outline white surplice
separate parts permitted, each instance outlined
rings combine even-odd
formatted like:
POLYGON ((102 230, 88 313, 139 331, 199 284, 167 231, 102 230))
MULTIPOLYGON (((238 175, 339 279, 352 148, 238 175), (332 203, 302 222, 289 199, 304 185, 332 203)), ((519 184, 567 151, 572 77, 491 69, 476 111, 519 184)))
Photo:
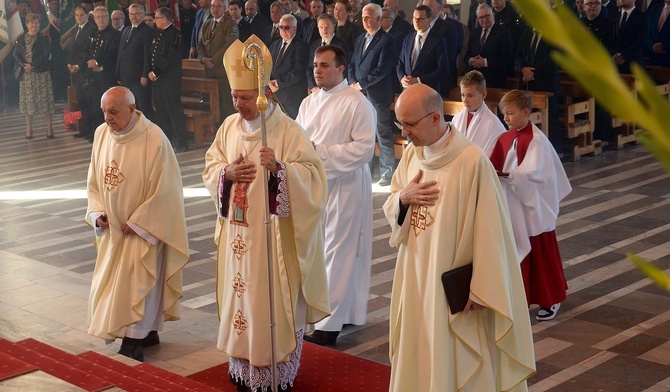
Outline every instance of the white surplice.
POLYGON ((485 102, 474 112, 469 126, 466 126, 468 110, 464 110, 455 115, 452 122, 456 129, 466 136, 469 140, 480 147, 488 156, 496 141, 500 135, 507 131, 500 120, 488 107, 485 102))
POLYGON ((328 91, 320 90, 310 95, 302 102, 296 121, 305 129, 325 167, 328 180, 328 196, 323 218, 324 226, 326 259, 331 307, 331 316, 316 324, 317 329, 327 331, 340 331, 344 324, 365 325, 369 292, 372 251, 372 208, 371 175, 368 163, 374 155, 376 112, 364 95, 350 88, 345 78, 341 83, 328 91))

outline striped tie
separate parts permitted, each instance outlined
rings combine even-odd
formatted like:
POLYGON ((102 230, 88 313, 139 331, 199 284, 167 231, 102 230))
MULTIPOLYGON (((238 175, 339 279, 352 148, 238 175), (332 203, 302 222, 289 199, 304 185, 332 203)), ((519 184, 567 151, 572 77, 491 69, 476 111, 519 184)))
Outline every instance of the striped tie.
POLYGON ((488 29, 483 29, 482 34, 479 41, 479 49, 481 53, 481 51, 486 40, 488 29))

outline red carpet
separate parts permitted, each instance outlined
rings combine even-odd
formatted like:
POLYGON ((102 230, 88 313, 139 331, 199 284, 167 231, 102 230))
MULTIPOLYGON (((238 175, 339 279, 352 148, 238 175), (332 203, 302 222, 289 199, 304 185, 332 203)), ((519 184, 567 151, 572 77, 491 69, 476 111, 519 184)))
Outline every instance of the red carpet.
MULTIPOLYGON (((304 342, 300 369, 291 392, 352 392, 357 391, 376 392, 389 391, 390 367, 379 363, 347 354, 331 349, 304 342)), ((235 387, 230 383, 228 373, 228 365, 227 363, 187 376, 192 379, 223 391, 236 392, 235 387)))
POLYGON ((0 381, 13 377, 27 373, 39 369, 35 366, 20 360, 10 355, 0 352, 0 381))

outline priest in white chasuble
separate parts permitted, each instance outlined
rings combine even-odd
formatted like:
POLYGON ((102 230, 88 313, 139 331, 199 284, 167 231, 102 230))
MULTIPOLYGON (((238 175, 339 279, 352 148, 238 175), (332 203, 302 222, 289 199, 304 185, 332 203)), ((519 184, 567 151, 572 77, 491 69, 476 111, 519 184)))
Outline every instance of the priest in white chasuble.
POLYGON ((88 206, 86 220, 96 231, 97 256, 89 300, 89 334, 108 340, 123 338, 120 354, 143 361, 143 347, 159 343, 158 332, 163 329, 163 321, 179 320, 178 300, 182 297, 182 270, 189 258, 180 169, 170 143, 160 128, 135 109, 134 95, 125 87, 113 87, 102 96, 101 106, 106 121, 96 129, 87 182, 88 206))
POLYGON ((316 50, 314 60, 314 73, 316 85, 321 88, 302 101, 296 121, 305 129, 325 167, 328 180, 328 198, 323 217, 325 240, 326 263, 331 309, 331 316, 316 324, 316 331, 305 337, 306 341, 322 345, 333 345, 344 324, 364 325, 366 320, 372 259, 372 179, 368 163, 374 156, 376 120, 376 112, 365 96, 349 87, 343 73, 346 68, 346 54, 341 48, 334 46, 322 46, 316 50))
POLYGON ((255 35, 243 43, 237 40, 224 54, 224 65, 229 76, 233 101, 237 113, 225 119, 205 157, 204 183, 214 200, 218 217, 215 235, 217 248, 217 299, 220 321, 217 347, 230 356, 229 371, 232 380, 240 389, 265 390, 270 387, 272 366, 268 269, 268 245, 272 254, 277 346, 278 382, 280 390, 289 390, 296 376, 300 359, 304 329, 308 323, 316 323, 329 314, 329 308, 321 220, 327 194, 326 175, 321 161, 302 128, 282 112, 279 106, 271 102, 263 114, 257 109, 258 85, 256 74, 243 65, 242 51, 251 41, 263 47, 266 77, 270 75, 271 59, 266 47, 255 35), (271 233, 270 244, 266 235, 265 214, 266 199, 263 181, 263 170, 267 170, 268 180, 271 233), (266 116, 267 147, 262 145, 260 116, 266 116))
POLYGON ((410 87, 401 94, 396 105, 396 115, 402 125, 402 131, 412 142, 405 151, 392 180, 390 196, 383 208, 392 229, 390 244, 399 248, 393 284, 390 317, 391 391, 430 391, 439 392, 462 391, 527 391, 526 381, 535 371, 532 333, 507 205, 496 173, 485 154, 443 119, 442 100, 438 93, 424 85, 418 84, 410 87), (443 273, 473 263, 469 292, 462 293, 467 300, 464 310, 452 315, 441 279, 443 273))

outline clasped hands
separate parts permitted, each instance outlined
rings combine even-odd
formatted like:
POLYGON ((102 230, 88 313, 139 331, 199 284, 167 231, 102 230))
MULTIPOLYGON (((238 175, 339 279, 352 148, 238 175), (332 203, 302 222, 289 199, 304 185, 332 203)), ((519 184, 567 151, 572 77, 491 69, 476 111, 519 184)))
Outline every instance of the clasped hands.
MULTIPOLYGON (((238 157, 226 167, 225 174, 225 179, 230 181, 244 183, 250 183, 255 179, 257 171, 253 162, 245 161, 244 156, 240 153, 238 157)), ((268 147, 261 147, 259 150, 259 155, 260 165, 268 170, 275 175, 278 173, 278 164, 273 150, 268 147)))
MULTIPOLYGON (((103 213, 101 216, 96 219, 96 225, 102 229, 102 230, 109 229, 109 224, 106 213, 103 213)), ((124 235, 136 234, 136 232, 126 223, 124 223, 121 229, 124 235)))

